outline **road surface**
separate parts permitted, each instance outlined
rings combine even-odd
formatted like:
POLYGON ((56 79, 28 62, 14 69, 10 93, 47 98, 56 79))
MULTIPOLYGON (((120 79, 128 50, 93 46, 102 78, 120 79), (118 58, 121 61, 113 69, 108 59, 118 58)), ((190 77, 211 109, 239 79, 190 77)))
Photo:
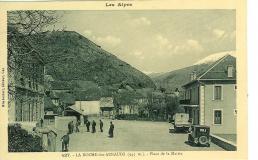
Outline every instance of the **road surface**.
MULTIPOLYGON (((195 147, 191 146, 186 143, 187 139, 187 133, 169 133, 170 124, 166 122, 139 121, 112 120, 115 127, 114 132, 114 138, 108 138, 109 119, 103 119, 104 125, 104 131, 105 132, 101 133, 99 127, 99 120, 96 118, 89 118, 90 122, 93 119, 97 122, 96 133, 86 132, 86 126, 80 126, 80 133, 74 133, 70 135, 70 142, 69 151, 74 151, 78 152, 89 151, 212 151, 223 150, 223 149, 212 143, 210 147, 195 147)), ((61 145, 60 136, 66 132, 59 132, 58 136, 57 145, 57 151, 61 151, 61 145)))

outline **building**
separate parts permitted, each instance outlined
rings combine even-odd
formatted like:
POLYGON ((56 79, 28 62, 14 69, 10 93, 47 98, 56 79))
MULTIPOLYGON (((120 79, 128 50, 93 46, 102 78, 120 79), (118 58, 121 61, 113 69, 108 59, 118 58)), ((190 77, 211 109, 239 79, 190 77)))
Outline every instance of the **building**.
POLYGON ((100 112, 101 116, 110 117, 112 117, 114 114, 114 107, 113 98, 111 97, 104 97, 100 98, 100 112))
POLYGON ((14 121, 23 122, 30 122, 37 121, 44 117, 44 62, 40 54, 36 51, 30 46, 29 42, 22 39, 17 39, 13 38, 8 41, 8 85, 9 103, 9 107, 8 114, 9 122, 16 122, 14 121))
POLYGON ((133 90, 120 89, 118 94, 117 94, 115 98, 116 100, 116 108, 118 108, 117 113, 118 114, 126 114, 143 115, 143 114, 148 115, 149 113, 147 106, 149 101, 148 100, 148 94, 151 93, 152 93, 153 89, 149 88, 144 88, 146 89, 136 89, 135 91, 133 90))
POLYGON ((66 110, 65 111, 65 115, 67 116, 71 116, 75 115, 77 116, 81 115, 96 116, 100 114, 100 101, 78 101, 76 100, 74 105, 68 106, 66 110), (74 114, 74 112, 78 112, 80 114, 74 114))
POLYGON ((58 106, 54 105, 50 97, 46 96, 44 96, 44 113, 45 111, 44 118, 44 123, 50 125, 48 124, 54 123, 55 116, 58 116, 58 108, 59 110, 58 106))
POLYGON ((229 54, 227 54, 210 65, 206 68, 200 71, 197 71, 191 74, 191 81, 190 81, 182 87, 185 89, 184 99, 180 100, 181 107, 184 107, 186 113, 189 113, 189 117, 192 119, 192 123, 195 124, 207 125, 211 127, 211 132, 218 134, 236 134, 236 116, 237 112, 236 107, 236 58, 229 54))

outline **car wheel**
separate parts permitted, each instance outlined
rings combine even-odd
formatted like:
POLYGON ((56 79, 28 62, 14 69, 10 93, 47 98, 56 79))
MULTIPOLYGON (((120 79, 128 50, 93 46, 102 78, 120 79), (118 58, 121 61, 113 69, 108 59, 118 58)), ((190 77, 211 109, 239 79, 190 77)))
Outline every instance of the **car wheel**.
POLYGON ((199 143, 202 145, 206 145, 208 143, 208 139, 207 136, 203 136, 199 137, 199 143))

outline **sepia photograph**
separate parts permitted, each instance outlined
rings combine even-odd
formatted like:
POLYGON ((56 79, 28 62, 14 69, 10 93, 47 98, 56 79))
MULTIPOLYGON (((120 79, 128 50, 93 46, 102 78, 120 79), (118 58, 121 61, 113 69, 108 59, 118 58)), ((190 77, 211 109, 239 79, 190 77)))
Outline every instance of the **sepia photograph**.
POLYGON ((7 12, 7 33, 8 97, 8 152, 62 152, 115 151, 237 151, 237 116, 238 112, 236 94, 237 90, 236 37, 236 9, 188 9, 172 10, 96 10, 13 10, 7 12))

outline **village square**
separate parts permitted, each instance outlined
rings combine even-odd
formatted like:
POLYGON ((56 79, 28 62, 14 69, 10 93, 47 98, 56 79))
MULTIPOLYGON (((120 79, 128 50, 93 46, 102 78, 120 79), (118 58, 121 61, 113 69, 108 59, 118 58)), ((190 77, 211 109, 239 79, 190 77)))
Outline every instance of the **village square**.
POLYGON ((171 11, 171 22, 167 22, 168 17, 164 16, 162 12, 152 13, 138 11, 134 13, 121 12, 120 17, 114 12, 107 12, 107 17, 97 12, 71 11, 59 17, 60 11, 13 11, 8 13, 8 93, 9 101, 8 120, 9 152, 68 152, 109 151, 199 151, 236 150, 237 144, 236 122, 237 118, 236 97, 237 88, 236 79, 235 25, 231 18, 236 14, 232 11, 171 11), (113 22, 108 24, 105 32, 110 32, 105 38, 100 34, 93 35, 97 31, 102 32, 102 21, 96 22, 94 20, 103 17, 113 22), (210 27, 220 26, 220 21, 230 21, 224 30, 215 28, 211 31, 210 27), (198 19, 208 24, 199 28, 197 23, 191 23, 198 19), (78 16, 85 17, 85 21, 75 22, 78 16), (122 27, 136 32, 125 32, 122 27), (123 27, 114 24, 119 22, 123 27), (110 36, 111 32, 118 37, 110 36), (180 19, 172 18, 179 15, 180 19), (128 20, 120 22, 122 18, 128 20), (200 36, 200 29, 204 30, 200 36), (188 34, 193 37, 187 39, 188 34), (173 31, 170 26, 175 27, 173 31), (68 29, 62 26, 67 25, 68 29), (138 50, 131 48, 138 47, 138 50))

